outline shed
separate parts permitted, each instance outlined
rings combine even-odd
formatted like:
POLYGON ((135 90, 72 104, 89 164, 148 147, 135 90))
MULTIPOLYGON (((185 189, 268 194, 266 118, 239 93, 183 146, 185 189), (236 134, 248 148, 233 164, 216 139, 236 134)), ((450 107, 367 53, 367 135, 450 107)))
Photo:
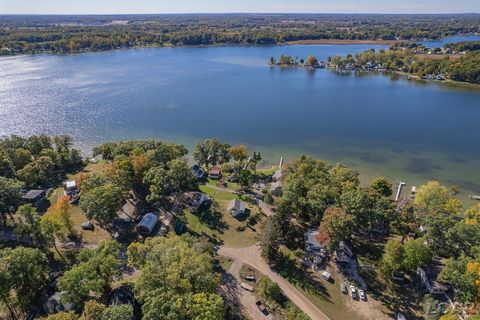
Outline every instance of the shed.
POLYGON ((237 217, 245 213, 245 206, 243 202, 237 199, 234 199, 229 203, 228 210, 234 217, 237 217))
POLYGON ((327 281, 329 281, 331 276, 331 274, 329 272, 325 271, 322 273, 322 278, 327 281))
POLYGON ((44 199, 46 195, 46 192, 43 190, 29 190, 26 194, 22 196, 22 199, 30 203, 35 204, 44 199))
POLYGON ((150 235, 156 226, 158 221, 158 216, 153 213, 147 213, 142 219, 138 225, 137 226, 137 232, 144 236, 146 236, 150 235))

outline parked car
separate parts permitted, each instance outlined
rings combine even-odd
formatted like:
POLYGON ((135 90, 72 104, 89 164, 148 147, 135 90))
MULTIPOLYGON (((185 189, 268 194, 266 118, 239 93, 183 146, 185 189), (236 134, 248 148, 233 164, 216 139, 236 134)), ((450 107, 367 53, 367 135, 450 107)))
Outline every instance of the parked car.
POLYGON ((80 225, 82 230, 88 230, 92 231, 94 230, 94 226, 92 222, 91 221, 88 221, 84 222, 80 225))
POLYGON ((346 286, 345 283, 341 282, 340 285, 340 289, 343 294, 348 294, 348 291, 346 286))
POLYGON ((251 281, 256 281, 256 277, 253 275, 246 275, 245 278, 246 280, 251 281))
POLYGON ((363 290, 359 289, 361 290, 358 290, 358 294, 360 299, 365 301, 366 300, 366 296, 363 290))
POLYGON ((353 285, 349 285, 351 286, 349 287, 352 298, 355 299, 357 298, 357 293, 355 287, 353 285))
POLYGON ((257 299, 256 304, 257 306, 262 313, 266 316, 269 314, 268 310, 266 308, 259 299, 258 301, 257 299))

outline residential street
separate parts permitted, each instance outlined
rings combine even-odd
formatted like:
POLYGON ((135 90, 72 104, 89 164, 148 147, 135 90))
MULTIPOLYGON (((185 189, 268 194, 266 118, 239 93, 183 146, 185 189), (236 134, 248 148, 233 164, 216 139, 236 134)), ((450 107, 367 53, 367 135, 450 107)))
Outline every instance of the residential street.
POLYGON ((278 284, 286 296, 304 312, 313 320, 329 320, 330 318, 326 315, 304 296, 292 285, 282 277, 272 270, 261 256, 260 247, 257 245, 246 248, 232 248, 221 246, 218 251, 219 255, 232 258, 234 261, 249 265, 256 269, 261 273, 267 276, 278 284))

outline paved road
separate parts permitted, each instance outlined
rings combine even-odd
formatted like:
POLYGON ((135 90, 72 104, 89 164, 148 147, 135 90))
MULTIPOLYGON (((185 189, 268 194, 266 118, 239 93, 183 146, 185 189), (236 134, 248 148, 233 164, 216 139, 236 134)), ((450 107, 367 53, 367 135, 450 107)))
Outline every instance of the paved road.
POLYGON ((304 312, 313 320, 329 320, 331 319, 312 303, 292 285, 282 277, 272 270, 261 256, 261 248, 257 245, 254 246, 246 248, 232 248, 221 246, 218 251, 218 255, 229 257, 236 261, 252 266, 261 273, 267 276, 278 284, 286 296, 304 312))

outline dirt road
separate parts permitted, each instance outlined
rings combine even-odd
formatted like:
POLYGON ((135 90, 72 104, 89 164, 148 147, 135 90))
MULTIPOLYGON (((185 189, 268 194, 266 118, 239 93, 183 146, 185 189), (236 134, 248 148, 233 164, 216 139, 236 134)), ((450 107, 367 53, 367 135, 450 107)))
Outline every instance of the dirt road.
POLYGON ((319 309, 304 296, 292 285, 282 277, 272 270, 261 256, 260 247, 255 245, 247 248, 232 248, 221 246, 218 251, 219 255, 232 258, 234 261, 249 265, 256 269, 263 274, 267 276, 278 284, 288 298, 313 320, 330 320, 330 318, 319 309))

